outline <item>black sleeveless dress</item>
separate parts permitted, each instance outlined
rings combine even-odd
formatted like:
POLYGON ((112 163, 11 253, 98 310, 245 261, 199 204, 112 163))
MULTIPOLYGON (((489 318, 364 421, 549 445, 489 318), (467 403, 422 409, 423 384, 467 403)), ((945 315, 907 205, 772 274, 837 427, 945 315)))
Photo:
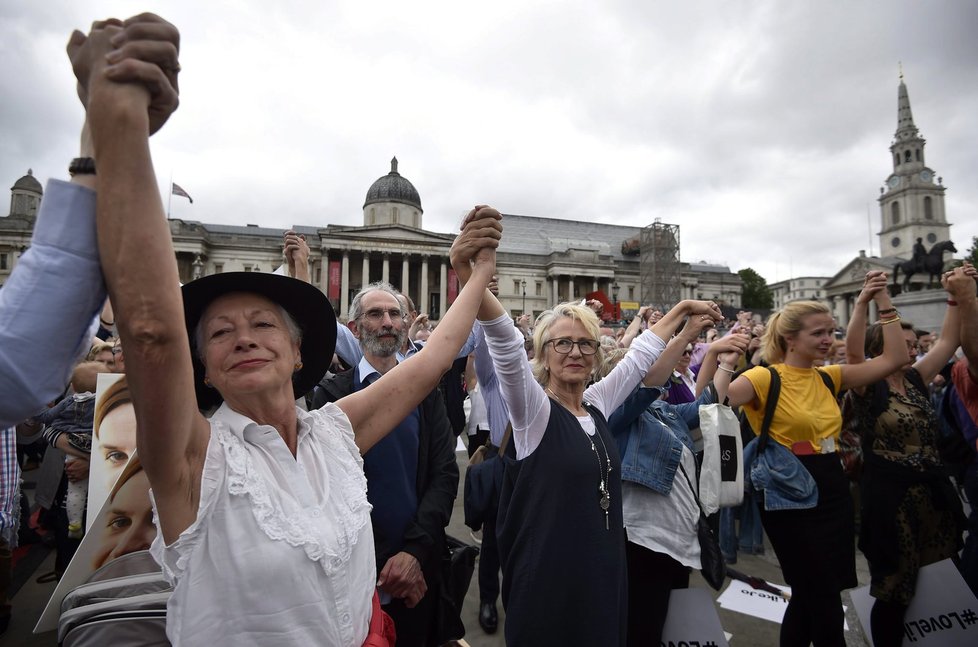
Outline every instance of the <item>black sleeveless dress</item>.
POLYGON ((599 482, 606 469, 604 450, 598 437, 593 440, 601 459, 601 468, 586 434, 574 415, 551 399, 551 415, 542 442, 531 455, 506 467, 496 527, 503 576, 502 599, 506 613, 505 636, 508 647, 551 645, 593 647, 625 646, 627 611, 627 579, 619 454, 602 413, 585 404, 610 455, 611 470, 608 484, 611 500, 607 518, 600 505, 599 482))

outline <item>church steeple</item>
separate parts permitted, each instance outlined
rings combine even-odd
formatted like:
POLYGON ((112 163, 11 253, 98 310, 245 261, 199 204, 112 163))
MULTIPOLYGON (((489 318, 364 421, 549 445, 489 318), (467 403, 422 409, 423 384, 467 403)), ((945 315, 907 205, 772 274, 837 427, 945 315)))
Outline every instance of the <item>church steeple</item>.
POLYGON ((909 174, 919 171, 924 168, 924 148, 927 141, 919 135, 919 131, 914 122, 907 87, 901 70, 898 91, 898 125, 890 149, 893 156, 894 168, 894 173, 903 174, 909 174))
POLYGON ((919 132, 914 123, 907 89, 901 67, 900 78, 900 82, 898 90, 898 122, 895 140, 899 141, 903 140, 914 139, 919 136, 919 132))
POLYGON ((926 142, 915 125, 911 109, 908 91, 901 68, 898 90, 898 124, 890 148, 893 170, 880 190, 881 228, 879 232, 881 255, 910 258, 914 242, 919 238, 928 249, 939 241, 949 240, 949 224, 945 218, 944 203, 945 188, 941 178, 935 178, 935 173, 925 165, 924 149, 926 142))

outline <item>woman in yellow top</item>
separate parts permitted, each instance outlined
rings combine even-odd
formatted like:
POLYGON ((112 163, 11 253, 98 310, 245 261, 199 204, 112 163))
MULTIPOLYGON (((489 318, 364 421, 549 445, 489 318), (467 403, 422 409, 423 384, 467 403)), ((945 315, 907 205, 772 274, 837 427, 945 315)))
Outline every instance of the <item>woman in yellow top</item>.
MULTIPOLYGON (((770 438, 793 453, 812 476, 818 489, 818 501, 814 508, 771 511, 760 505, 762 522, 774 548, 787 583, 792 587, 792 596, 783 618, 780 645, 845 646, 840 591, 856 586, 854 513, 847 480, 836 452, 842 417, 835 398, 840 390, 873 383, 898 368, 907 356, 899 325, 884 325, 884 353, 862 364, 821 366, 834 340, 835 325, 829 309, 819 301, 793 301, 770 317, 762 342, 763 358, 778 372, 782 387, 770 429, 770 438), (832 388, 828 389, 818 370, 831 377, 832 388)), ((751 368, 729 386, 730 405, 742 407, 756 433, 760 431, 771 379, 767 367, 751 368)), ((864 285, 878 288, 874 297, 884 322, 897 321, 885 288, 886 276, 881 272, 870 272, 864 285)))

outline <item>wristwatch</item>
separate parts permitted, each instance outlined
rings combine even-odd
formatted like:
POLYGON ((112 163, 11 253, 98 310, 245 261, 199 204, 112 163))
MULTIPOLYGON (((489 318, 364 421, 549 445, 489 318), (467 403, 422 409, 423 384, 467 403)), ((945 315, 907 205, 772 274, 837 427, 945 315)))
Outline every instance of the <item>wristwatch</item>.
POLYGON ((72 176, 79 174, 86 175, 95 175, 96 171, 95 160, 90 157, 81 157, 77 158, 74 158, 69 165, 68 170, 69 174, 72 176))

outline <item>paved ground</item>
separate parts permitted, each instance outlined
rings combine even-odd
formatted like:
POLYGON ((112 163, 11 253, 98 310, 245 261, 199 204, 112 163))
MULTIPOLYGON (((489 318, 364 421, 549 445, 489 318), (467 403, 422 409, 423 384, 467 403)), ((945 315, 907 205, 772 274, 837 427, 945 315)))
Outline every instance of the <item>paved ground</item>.
MULTIPOLYGON (((53 553, 46 554, 38 546, 32 556, 37 565, 30 573, 20 573, 21 577, 27 576, 26 582, 13 597, 14 611, 10 628, 0 640, 0 647, 53 647, 57 644, 54 632, 37 636, 30 633, 54 588, 55 584, 36 584, 35 577, 53 570, 53 553)), ((778 642, 778 624, 719 608, 719 615, 724 630, 732 635, 730 643, 733 647, 748 646, 776 646, 778 642)), ((501 630, 490 637, 483 633, 477 622, 479 600, 477 577, 473 576, 463 611, 463 621, 467 629, 465 640, 472 647, 493 647, 505 645, 501 630)), ((736 569, 778 584, 783 582, 773 551, 769 548, 763 556, 740 556, 736 569)), ((847 595, 843 602, 848 606, 847 617, 850 630, 847 634, 847 645, 861 647, 867 644, 847 595)), ((469 531, 463 524, 461 485, 448 533, 471 543, 469 531)), ((865 561, 859 556, 857 563, 860 585, 867 583, 869 576, 865 561)), ((713 592, 695 572, 691 585, 706 588, 716 598, 718 594, 713 592)), ((464 474, 465 456, 463 451, 459 456, 460 471, 464 474)), ((27 472, 24 479, 29 483, 36 472, 27 472)), ((500 627, 505 616, 500 604, 500 627)))

